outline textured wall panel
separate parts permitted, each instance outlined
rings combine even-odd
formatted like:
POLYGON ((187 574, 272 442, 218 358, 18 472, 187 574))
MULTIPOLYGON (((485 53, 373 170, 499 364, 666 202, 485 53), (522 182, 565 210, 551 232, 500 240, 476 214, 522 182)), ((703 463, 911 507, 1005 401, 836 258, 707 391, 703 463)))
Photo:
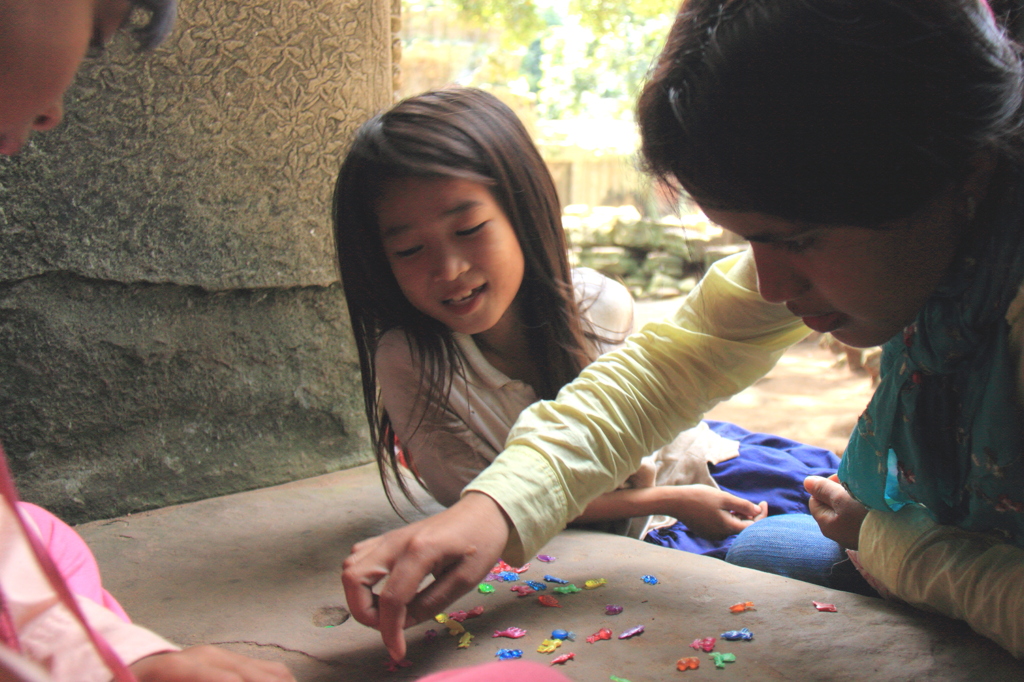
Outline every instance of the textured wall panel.
POLYGON ((391 99, 391 0, 263 0, 259 3, 215 0, 181 2, 181 20, 172 38, 153 55, 137 55, 128 39, 116 41, 102 58, 88 62, 67 97, 67 120, 57 131, 37 138, 21 158, 0 161, 0 272, 7 281, 56 270, 100 279, 171 282, 217 289, 330 283, 337 279, 331 252, 329 205, 333 180, 352 130, 391 99))

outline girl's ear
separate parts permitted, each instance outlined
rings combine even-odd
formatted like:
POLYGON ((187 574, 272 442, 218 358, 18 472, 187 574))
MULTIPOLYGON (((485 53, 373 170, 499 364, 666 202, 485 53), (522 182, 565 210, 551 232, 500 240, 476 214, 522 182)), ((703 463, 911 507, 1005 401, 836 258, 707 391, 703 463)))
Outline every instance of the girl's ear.
POLYGON ((978 206, 983 203, 986 198, 993 174, 998 162, 998 155, 993 151, 988 150, 975 154, 969 161, 969 172, 959 188, 958 209, 963 216, 970 220, 974 219, 978 206))

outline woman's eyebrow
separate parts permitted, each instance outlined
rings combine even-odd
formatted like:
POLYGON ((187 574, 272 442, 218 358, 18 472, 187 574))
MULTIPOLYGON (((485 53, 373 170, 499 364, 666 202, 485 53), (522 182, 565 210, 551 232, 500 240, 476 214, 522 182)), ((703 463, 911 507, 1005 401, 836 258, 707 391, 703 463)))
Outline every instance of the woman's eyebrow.
POLYGON ((457 204, 453 207, 443 212, 442 215, 447 216, 453 215, 465 212, 482 204, 482 202, 478 200, 467 200, 457 204))
POLYGON ((747 242, 756 243, 775 243, 788 241, 801 236, 816 229, 816 226, 810 225, 801 225, 793 230, 784 234, 766 231, 743 237, 747 242))

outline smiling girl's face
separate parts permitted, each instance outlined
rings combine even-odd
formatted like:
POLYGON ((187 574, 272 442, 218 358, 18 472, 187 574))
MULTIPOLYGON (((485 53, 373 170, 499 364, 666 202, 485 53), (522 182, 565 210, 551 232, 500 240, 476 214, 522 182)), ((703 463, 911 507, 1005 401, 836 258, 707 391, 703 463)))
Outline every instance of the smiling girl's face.
POLYGON ((20 150, 32 131, 47 131, 59 123, 63 114, 62 99, 89 47, 103 45, 129 18, 133 5, 129 0, 0 0, 0 154, 13 155, 20 150))
POLYGON ((515 301, 523 280, 525 268, 524 256, 513 227, 487 186, 464 179, 410 177, 387 181, 376 206, 379 229, 386 256, 401 290, 415 308, 445 325, 453 331, 473 335, 503 335, 520 321, 515 301))

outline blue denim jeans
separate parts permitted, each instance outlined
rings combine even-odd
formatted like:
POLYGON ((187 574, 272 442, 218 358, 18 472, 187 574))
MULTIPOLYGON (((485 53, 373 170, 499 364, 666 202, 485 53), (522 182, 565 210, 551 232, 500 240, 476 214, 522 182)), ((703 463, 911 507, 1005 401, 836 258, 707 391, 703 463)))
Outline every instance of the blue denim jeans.
POLYGON ((766 518, 752 524, 739 533, 729 549, 725 561, 736 565, 792 578, 829 588, 870 596, 879 596, 857 571, 843 549, 838 544, 822 535, 816 521, 808 514, 784 514, 766 518))

